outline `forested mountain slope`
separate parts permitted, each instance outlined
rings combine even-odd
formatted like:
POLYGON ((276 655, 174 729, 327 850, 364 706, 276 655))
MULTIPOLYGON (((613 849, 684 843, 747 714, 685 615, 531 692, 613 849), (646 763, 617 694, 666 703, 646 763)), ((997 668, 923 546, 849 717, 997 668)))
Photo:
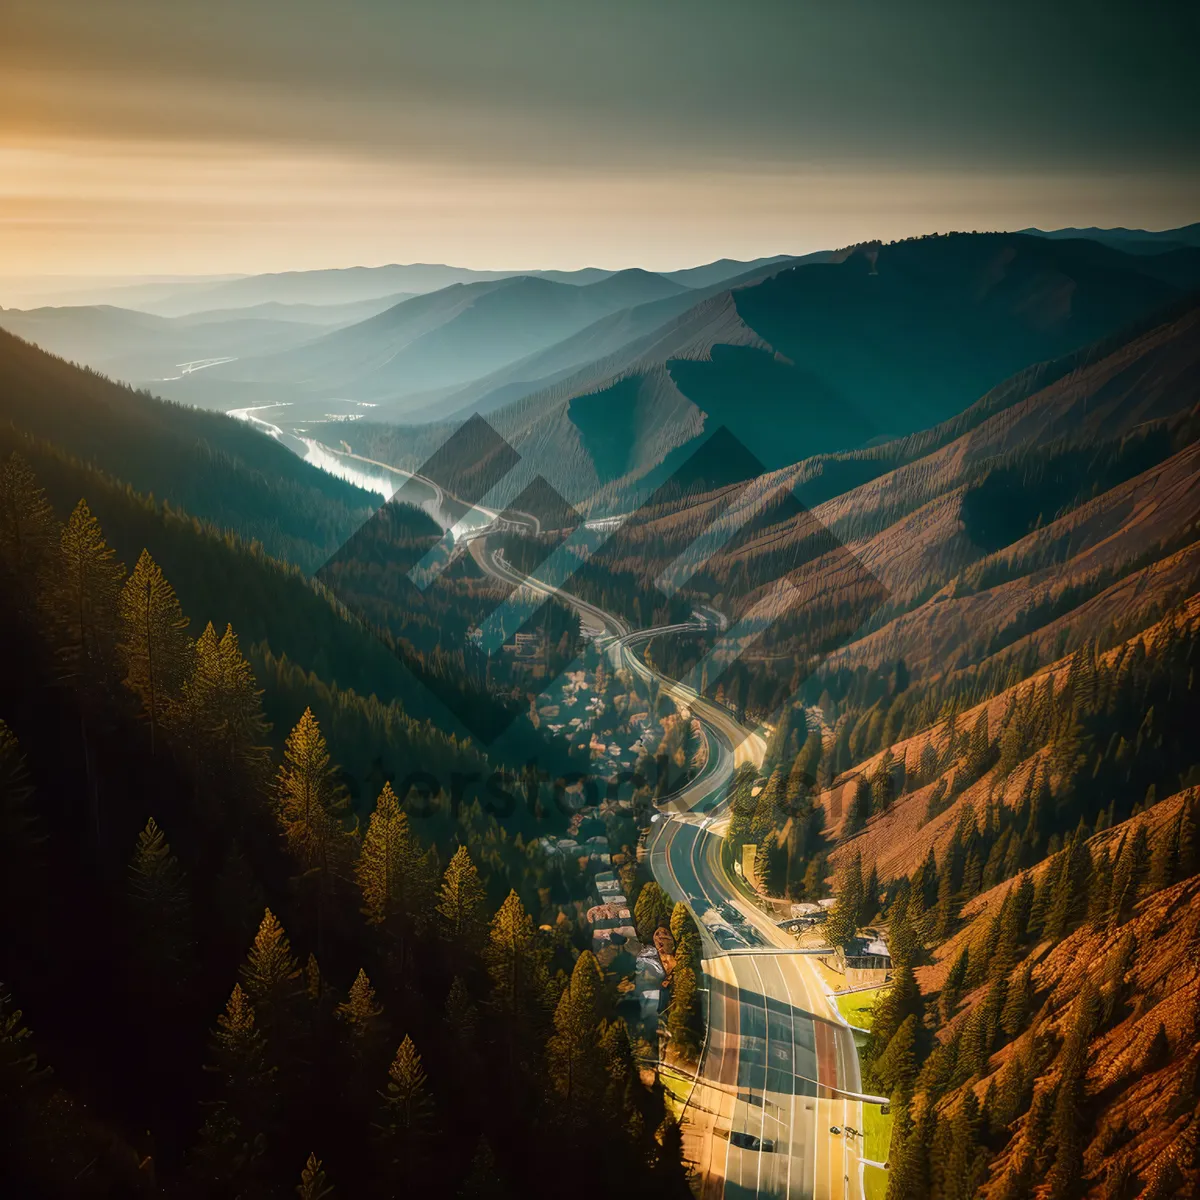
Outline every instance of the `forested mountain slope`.
MULTIPOLYGON (((738 582, 731 618, 762 608, 755 629, 774 623, 762 642, 749 650, 749 660, 789 654, 788 641, 819 607, 851 602, 864 570, 887 593, 887 601, 862 610, 855 635, 825 649, 825 673, 883 670, 901 658, 914 679, 931 679, 952 669, 983 668, 989 658, 1050 652, 1056 639, 1073 646, 1071 612, 1091 601, 1074 626, 1134 618, 1186 587, 1194 564, 1197 506, 1197 312, 1193 309, 997 412, 927 454, 804 512, 767 503, 803 474, 804 466, 769 476, 741 492, 726 520, 741 531, 707 561, 692 590, 711 599, 738 582), (788 612, 771 606, 781 578, 793 585, 788 612), (817 534, 825 529, 837 539, 831 551, 817 534), (1036 632, 1053 624, 1048 641, 1036 632)), ((781 682, 801 665, 789 659, 756 676, 761 689, 770 675, 781 682)), ((645 552, 630 533, 630 557, 645 552)))
MULTIPOLYGON (((864 1083, 892 1096, 889 1200, 983 1196, 998 1200, 1190 1196, 1200 1182, 1200 1090, 1197 1086, 1200 762, 1194 731, 1200 718, 1200 442, 1196 311, 1188 308, 1114 346, 1111 340, 1062 369, 1017 378, 953 422, 859 460, 871 477, 806 514, 761 507, 762 491, 735 499, 765 515, 695 582, 700 594, 762 618, 739 661, 710 691, 734 709, 772 722, 765 786, 754 796, 750 775, 736 785, 729 837, 755 849, 755 873, 770 891, 804 901, 835 894, 827 934, 850 955, 860 928, 882 930, 892 956, 894 982, 876 1006, 864 1057, 864 1083), (815 536, 822 525, 834 530, 887 594, 856 602, 846 556, 815 536), (839 644, 813 657, 809 626, 849 611, 839 644), (786 607, 764 610, 786 570, 798 587, 786 607)), ((656 665, 677 674, 707 649, 703 638, 683 648, 664 640, 651 647, 656 665)), ((804 474, 804 465, 762 484, 763 491, 804 474)))
MULTIPOLYGON (((587 1178, 580 1194, 687 1195, 676 1130, 658 1091, 643 1086, 628 1035, 580 924, 585 895, 579 876, 548 860, 532 831, 565 832, 567 815, 521 804, 506 822, 453 781, 482 779, 493 766, 406 671, 387 639, 365 627, 303 572, 228 531, 317 518, 320 499, 358 496, 234 421, 155 402, 14 343, 0 446, 0 1103, 0 1190, 6 1195, 268 1197, 289 1194, 307 1159, 310 1179, 322 1159, 353 1194, 366 1197, 496 1185, 527 1195, 558 1194, 562 1177, 587 1178), (106 472, 118 466, 178 497, 210 501, 225 530, 143 494, 106 472), (542 1146, 538 1172, 529 1170, 528 1146, 542 1146)), ((415 540, 438 537, 424 513, 404 513, 415 540)), ((520 794, 520 775, 501 769, 493 781, 520 794)), ((297 524, 294 541, 309 553, 321 551, 297 524)))
POLYGON ((313 571, 375 510, 377 497, 307 465, 279 443, 230 417, 168 403, 62 361, 6 333, 0 333, 0 420, 54 444, 133 487, 251 541, 258 541, 273 555, 313 571))

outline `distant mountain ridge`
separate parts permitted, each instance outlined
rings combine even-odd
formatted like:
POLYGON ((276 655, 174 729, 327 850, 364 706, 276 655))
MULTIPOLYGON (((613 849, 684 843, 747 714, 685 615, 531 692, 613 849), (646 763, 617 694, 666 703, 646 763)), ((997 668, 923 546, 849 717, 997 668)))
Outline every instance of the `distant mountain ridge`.
MULTIPOLYGON (((223 279, 183 280, 176 284, 137 284, 114 287, 104 294, 104 300, 169 316, 180 316, 212 308, 242 308, 265 303, 337 304, 377 298, 402 292, 421 294, 451 286, 526 276, 584 287, 623 272, 619 269, 591 267, 574 270, 536 269, 484 270, 441 264, 415 263, 292 271, 240 276, 223 279)), ((727 276, 789 257, 776 256, 745 261, 724 259, 690 268, 662 273, 664 277, 688 287, 703 287, 727 276)))
POLYGON ((152 383, 179 376, 183 364, 215 358, 234 357, 268 348, 276 350, 298 346, 321 332, 310 323, 260 313, 242 318, 231 312, 213 312, 212 319, 191 323, 145 312, 106 305, 0 310, 0 327, 50 352, 135 384, 152 383))
POLYGON ((1120 227, 1107 228, 1091 227, 1082 228, 1070 227, 1052 230, 1043 230, 1032 227, 1018 231, 1024 234, 1057 240, 1072 239, 1083 239, 1095 241, 1123 250, 1128 253, 1157 254, 1167 250, 1187 246, 1200 247, 1200 221, 1182 227, 1158 231, 1120 227))
MULTIPOLYGON (((906 435, 950 417, 1016 373, 1096 342, 1182 300, 1200 281, 1200 250, 1182 249, 1151 258, 1123 253, 1097 243, 1001 234, 961 234, 862 246, 828 260, 769 270, 757 281, 717 291, 634 342, 547 385, 491 410, 487 418, 524 456, 511 485, 522 486, 539 471, 574 504, 590 505, 593 513, 628 511, 695 439, 722 424, 769 470, 826 452, 862 447, 874 438, 906 435), (597 432, 606 419, 615 428, 597 442, 597 432)), ((358 454, 413 467, 450 435, 452 421, 419 428, 384 425, 372 419, 356 423, 341 436, 358 454)))
POLYGON ((357 400, 393 400, 409 394, 461 384, 557 342, 614 311, 686 292, 684 286, 649 272, 631 269, 579 287, 532 275, 455 285, 408 300, 366 321, 329 334, 300 349, 261 359, 249 359, 215 369, 205 383, 226 378, 248 382, 293 383, 311 392, 325 390, 357 400))

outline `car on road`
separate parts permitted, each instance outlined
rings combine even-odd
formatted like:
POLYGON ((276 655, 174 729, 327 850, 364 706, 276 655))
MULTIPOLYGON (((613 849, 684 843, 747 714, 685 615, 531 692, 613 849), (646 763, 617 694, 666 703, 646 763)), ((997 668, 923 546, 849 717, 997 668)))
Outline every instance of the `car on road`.
POLYGON ((733 1132, 730 1136, 730 1143, 743 1149, 754 1151, 775 1152, 776 1144, 773 1139, 761 1139, 754 1135, 744 1132, 733 1132))
POLYGON ((830 1127, 830 1133, 834 1135, 840 1135, 842 1131, 841 1128, 835 1125, 830 1127))
POLYGON ((743 947, 745 943, 741 937, 733 930, 725 926, 714 926, 711 930, 713 938, 721 949, 731 949, 743 947))

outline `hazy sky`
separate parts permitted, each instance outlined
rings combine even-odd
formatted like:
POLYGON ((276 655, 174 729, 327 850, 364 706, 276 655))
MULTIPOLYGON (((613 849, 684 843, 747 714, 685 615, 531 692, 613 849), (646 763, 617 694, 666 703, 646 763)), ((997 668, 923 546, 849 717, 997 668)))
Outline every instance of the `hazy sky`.
POLYGON ((1195 66, 1200 40, 1200 5, 1009 0, 1003 4, 830 0, 436 0, 3 0, 0 4, 0 273, 109 274, 248 271, 435 260, 477 267, 682 266, 709 259, 793 252, 939 229, 1114 224, 1159 228, 1200 220, 1200 109, 1195 66))

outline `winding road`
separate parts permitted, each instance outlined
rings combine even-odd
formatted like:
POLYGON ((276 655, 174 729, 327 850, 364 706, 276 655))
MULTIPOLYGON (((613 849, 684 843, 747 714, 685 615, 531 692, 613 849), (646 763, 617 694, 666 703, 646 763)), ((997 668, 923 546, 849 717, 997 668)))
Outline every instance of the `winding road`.
POLYGON ((853 1036, 825 988, 813 960, 761 910, 721 861, 722 834, 728 822, 728 785, 741 762, 761 766, 766 746, 760 736, 743 728, 728 712, 649 666, 636 648, 658 636, 697 627, 692 623, 632 631, 624 621, 546 581, 525 577, 489 546, 485 533, 470 542, 470 553, 482 571, 506 583, 554 595, 577 610, 584 625, 616 666, 623 666, 686 705, 699 720, 709 751, 702 771, 685 787, 661 802, 647 842, 648 865, 662 888, 688 904, 703 932, 708 1032, 689 1103, 708 1116, 697 1163, 704 1197, 798 1197, 816 1200, 854 1200, 863 1195, 861 1137, 844 1131, 862 1129, 861 1079, 853 1036))

